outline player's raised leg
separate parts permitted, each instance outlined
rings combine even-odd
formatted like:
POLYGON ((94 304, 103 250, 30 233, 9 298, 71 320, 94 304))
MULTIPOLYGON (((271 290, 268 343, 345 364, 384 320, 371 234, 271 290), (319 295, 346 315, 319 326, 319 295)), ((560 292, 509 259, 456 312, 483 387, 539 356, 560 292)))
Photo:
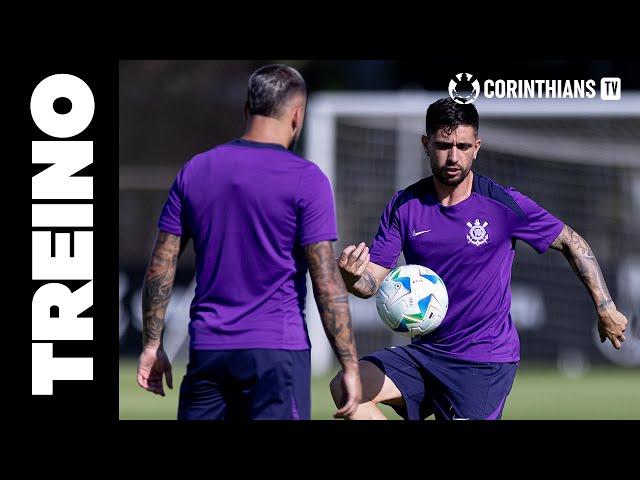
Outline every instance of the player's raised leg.
MULTIPOLYGON (((348 418, 351 420, 386 420, 387 418, 377 406, 380 402, 391 405, 403 406, 404 402, 400 391, 389 377, 384 374, 377 366, 370 362, 365 360, 360 360, 359 363, 362 386, 362 400, 355 413, 348 418)), ((342 399, 344 392, 342 381, 342 372, 339 372, 330 383, 330 388, 334 403, 338 406, 342 404, 342 399)))

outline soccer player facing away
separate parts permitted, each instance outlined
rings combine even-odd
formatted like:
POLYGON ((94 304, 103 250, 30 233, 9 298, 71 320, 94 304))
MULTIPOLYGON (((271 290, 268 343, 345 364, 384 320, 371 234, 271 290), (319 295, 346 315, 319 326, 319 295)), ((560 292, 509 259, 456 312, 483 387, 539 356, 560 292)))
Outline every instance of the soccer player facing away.
MULTIPOLYGON (((402 250, 407 264, 423 265, 432 269, 442 278, 448 289, 449 303, 447 315, 436 331, 413 339, 409 345, 386 348, 362 358, 360 364, 363 393, 362 403, 348 419, 384 419, 378 403, 390 405, 405 419, 423 419, 434 413, 436 419, 500 419, 520 359, 518 335, 510 315, 510 280, 516 240, 523 240, 541 254, 550 247, 562 252, 588 291, 597 310, 599 335, 602 343, 608 338, 617 350, 622 346, 627 320, 617 309, 609 293, 594 253, 582 237, 529 198, 511 187, 503 187, 471 170, 481 145, 478 130, 479 117, 475 105, 459 104, 447 97, 428 106, 426 117, 426 135, 422 137, 423 146, 430 160, 433 176, 424 178, 394 195, 383 212, 379 228, 369 250, 363 243, 346 247, 338 260, 348 290, 358 297, 368 298, 376 294, 382 281, 394 266, 402 250)), ((341 372, 330 382, 334 400, 342 399, 341 372)))
POLYGON ((163 323, 172 288, 178 258, 189 238, 193 239, 196 261, 196 292, 190 308, 190 359, 180 390, 178 419, 310 419, 310 343, 303 313, 306 295, 306 271, 310 272, 314 293, 325 331, 342 367, 344 397, 334 417, 353 415, 361 397, 358 358, 351 326, 347 292, 334 256, 332 242, 337 239, 335 209, 330 183, 319 167, 291 152, 303 127, 307 96, 305 81, 295 69, 285 65, 269 65, 256 70, 250 77, 245 112, 247 127, 242 137, 195 156, 179 172, 158 221, 158 232, 143 287, 143 350, 139 360, 137 379, 140 386, 164 397, 163 374, 172 389, 171 365, 162 346, 163 323))

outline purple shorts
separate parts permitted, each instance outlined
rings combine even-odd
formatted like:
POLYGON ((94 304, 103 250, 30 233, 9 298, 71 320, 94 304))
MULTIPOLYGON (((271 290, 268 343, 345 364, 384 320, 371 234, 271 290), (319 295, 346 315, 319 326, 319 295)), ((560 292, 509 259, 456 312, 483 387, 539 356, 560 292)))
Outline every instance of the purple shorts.
POLYGON ((178 420, 249 420, 265 419, 276 420, 310 420, 311 403, 310 398, 310 350, 249 349, 227 350, 197 350, 191 349, 189 363, 181 385, 178 412, 178 420))
POLYGON ((496 420, 501 418, 506 399, 511 389, 519 363, 495 363, 467 361, 435 353, 418 344, 386 348, 361 358, 374 364, 389 377, 400 391, 405 402, 404 406, 392 406, 399 415, 408 420, 423 420, 434 413, 436 420, 460 419, 496 420))

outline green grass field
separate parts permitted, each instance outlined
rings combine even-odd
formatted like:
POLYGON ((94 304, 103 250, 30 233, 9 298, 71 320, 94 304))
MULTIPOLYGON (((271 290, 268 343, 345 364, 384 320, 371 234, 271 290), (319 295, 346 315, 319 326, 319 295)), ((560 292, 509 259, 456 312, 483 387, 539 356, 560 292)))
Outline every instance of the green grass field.
MULTIPOLYGON (((502 419, 640 419, 640 370, 609 367, 594 368, 578 378, 569 378, 562 375, 554 368, 544 368, 520 367, 515 382, 504 411, 502 419)), ((121 359, 119 375, 119 403, 120 419, 176 419, 179 385, 187 365, 173 365, 174 390, 165 389, 167 396, 163 398, 145 391, 138 387, 135 378, 136 364, 134 359, 121 359)), ((328 387, 331 376, 312 378, 312 419, 329 420, 335 408, 331 399, 328 387)), ((389 418, 400 419, 390 407, 383 406, 383 411, 389 418)))

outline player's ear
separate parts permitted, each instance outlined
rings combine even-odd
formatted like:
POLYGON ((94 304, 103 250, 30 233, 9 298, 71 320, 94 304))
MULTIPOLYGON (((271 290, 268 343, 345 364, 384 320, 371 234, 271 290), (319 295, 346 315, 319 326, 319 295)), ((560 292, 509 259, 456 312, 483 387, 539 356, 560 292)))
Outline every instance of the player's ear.
POLYGON ((304 117, 304 107, 301 105, 299 105, 295 107, 293 116, 292 117, 292 130, 295 131, 301 130, 304 117))
POLYGON ((293 109, 292 124, 291 126, 293 131, 300 131, 304 122, 305 112, 307 100, 306 96, 298 95, 292 100, 293 104, 293 109))
POLYGON ((428 154, 429 139, 428 135, 422 135, 421 140, 422 144, 424 149, 428 156, 428 154))
POLYGON ((482 143, 482 139, 478 137, 475 142, 474 149, 473 159, 475 160, 482 143))

